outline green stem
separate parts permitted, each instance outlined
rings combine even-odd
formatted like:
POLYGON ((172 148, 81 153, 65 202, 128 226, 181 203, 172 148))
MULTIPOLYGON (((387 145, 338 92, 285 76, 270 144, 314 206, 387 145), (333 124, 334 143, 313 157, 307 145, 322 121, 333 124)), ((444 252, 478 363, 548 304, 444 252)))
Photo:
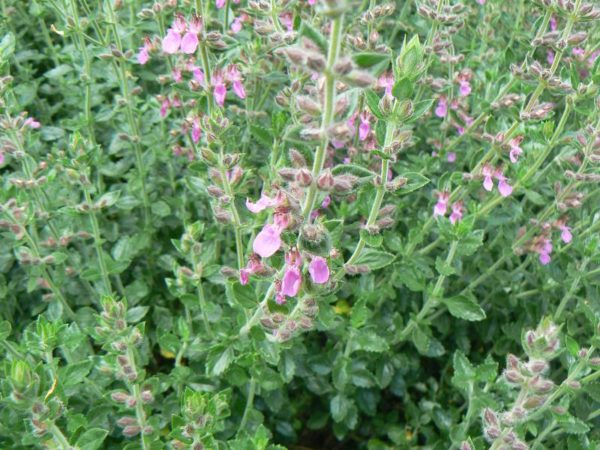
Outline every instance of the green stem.
MULTIPOLYGON (((377 189, 376 195, 370 211, 366 226, 367 228, 374 225, 377 219, 386 191, 385 185, 389 168, 389 159, 382 159, 380 177, 380 183, 377 189)), ((384 143, 384 152, 392 143, 395 135, 396 125, 392 120, 387 125, 384 143)), ((366 243, 362 236, 361 236, 357 245, 353 253, 346 263, 346 265, 353 265, 359 257, 365 247, 366 243)), ((336 275, 335 280, 340 279, 343 275, 343 270, 340 270, 336 275)))
POLYGON ((254 378, 251 378, 249 386, 247 401, 245 407, 240 424, 238 430, 239 434, 246 426, 249 414, 253 406, 254 399, 256 390, 256 382, 254 378))
POLYGON ((102 242, 99 224, 91 197, 89 190, 86 185, 83 185, 83 189, 86 201, 90 209, 88 213, 91 223, 94 242, 94 246, 97 256, 100 270, 105 292, 104 293, 108 295, 112 295, 112 289, 108 271, 102 248, 102 242))
POLYGON ((313 164, 312 173, 313 181, 308 191, 302 213, 305 220, 310 220, 310 216, 314 207, 317 190, 316 180, 322 171, 329 142, 328 131, 334 119, 334 107, 336 92, 334 68, 340 51, 343 26, 343 14, 333 19, 331 29, 328 53, 327 64, 325 71, 325 88, 323 114, 322 118, 321 131, 324 135, 321 143, 317 148, 313 164))
MULTIPOLYGON (((399 341, 403 341, 407 338, 418 323, 423 320, 430 310, 438 304, 439 298, 443 290, 443 284, 447 276, 440 274, 432 292, 423 305, 423 307, 417 315, 415 320, 411 320, 399 334, 399 341)), ((458 241, 453 241, 450 246, 445 262, 446 266, 452 264, 458 248, 458 241)))
POLYGON ((62 432, 56 425, 54 422, 50 422, 48 429, 52 435, 54 441, 59 445, 61 450, 70 450, 78 447, 71 446, 68 440, 62 432))
POLYGON ((562 299, 554 315, 554 320, 557 321, 560 319, 563 312, 569 301, 573 296, 579 286, 580 283, 587 266, 590 261, 589 257, 583 258, 583 260, 577 271, 577 275, 574 279, 569 290, 562 299))

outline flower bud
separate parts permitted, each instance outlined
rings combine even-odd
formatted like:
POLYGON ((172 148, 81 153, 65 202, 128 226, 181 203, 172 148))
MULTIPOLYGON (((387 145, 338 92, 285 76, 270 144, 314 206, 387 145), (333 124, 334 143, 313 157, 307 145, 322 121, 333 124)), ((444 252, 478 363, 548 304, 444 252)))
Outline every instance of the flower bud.
POLYGON ((138 435, 141 431, 141 427, 137 425, 129 425, 125 427, 124 428, 122 432, 125 437, 134 437, 138 435))
POLYGON ((303 187, 307 187, 311 185, 313 180, 312 174, 311 173, 308 169, 304 168, 298 170, 296 174, 295 179, 298 184, 303 187))
POLYGON ((330 170, 328 169, 321 173, 317 179, 317 187, 322 191, 326 191, 326 192, 330 191, 333 187, 334 183, 334 178, 330 170))

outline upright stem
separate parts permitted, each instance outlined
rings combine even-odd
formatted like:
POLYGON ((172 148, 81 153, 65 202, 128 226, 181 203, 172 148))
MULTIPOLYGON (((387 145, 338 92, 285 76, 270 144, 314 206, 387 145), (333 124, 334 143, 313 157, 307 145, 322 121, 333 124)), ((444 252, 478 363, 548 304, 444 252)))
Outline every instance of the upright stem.
MULTIPOLYGON (((377 219, 386 190, 385 185, 389 168, 389 159, 382 159, 380 178, 380 183, 377 189, 376 195, 370 211, 366 226, 369 227, 374 225, 377 219)), ((395 134, 396 128, 396 124, 393 120, 387 123, 384 145, 384 151, 392 144, 395 134)), ((346 265, 353 265, 364 249, 366 243, 362 236, 361 236, 357 245, 353 253, 346 263, 346 265)), ((336 275, 336 279, 343 277, 343 272, 341 269, 336 275)))
POLYGON ((248 419, 248 416, 252 408, 255 395, 256 387, 256 382, 254 378, 251 378, 250 382, 248 395, 247 400, 241 421, 238 429, 238 433, 242 431, 245 427, 248 419))
POLYGON ((313 182, 309 188, 303 210, 303 217, 308 221, 313 210, 316 197, 317 189, 316 181, 323 168, 327 148, 329 144, 328 130, 333 122, 334 118, 336 90, 334 69, 340 50, 343 25, 343 14, 333 19, 330 36, 327 63, 325 71, 325 92, 321 131, 323 135, 321 143, 317 148, 314 158, 312 172, 313 182))
MULTIPOLYGON (((116 62, 113 61, 113 65, 121 86, 121 92, 125 105, 126 116, 130 130, 133 135, 133 141, 135 153, 136 164, 140 178, 144 211, 145 225, 148 226, 150 222, 150 207, 146 185, 146 170, 143 162, 142 149, 140 143, 141 135, 131 104, 131 97, 128 84, 127 73, 123 65, 122 61, 116 62)), ((113 8, 112 1, 109 0, 105 2, 109 16, 109 22, 111 26, 115 40, 117 50, 122 53, 123 49, 117 26, 117 19, 113 8)))
POLYGON ((94 246, 97 256, 104 288, 105 294, 112 295, 112 290, 107 267, 102 248, 102 243, 99 224, 92 202, 91 196, 88 188, 84 184, 83 188, 86 201, 90 208, 89 213, 90 221, 92 228, 94 242, 94 246))

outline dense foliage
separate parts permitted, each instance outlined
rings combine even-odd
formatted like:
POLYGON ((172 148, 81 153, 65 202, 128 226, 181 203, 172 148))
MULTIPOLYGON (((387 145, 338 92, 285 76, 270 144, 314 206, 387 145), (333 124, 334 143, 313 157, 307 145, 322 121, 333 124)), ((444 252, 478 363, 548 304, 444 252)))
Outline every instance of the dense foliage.
POLYGON ((583 450, 600 448, 600 56, 600 8, 591 0, 156 0, 0 0, 0 330, 0 448, 5 449, 338 449, 583 450))

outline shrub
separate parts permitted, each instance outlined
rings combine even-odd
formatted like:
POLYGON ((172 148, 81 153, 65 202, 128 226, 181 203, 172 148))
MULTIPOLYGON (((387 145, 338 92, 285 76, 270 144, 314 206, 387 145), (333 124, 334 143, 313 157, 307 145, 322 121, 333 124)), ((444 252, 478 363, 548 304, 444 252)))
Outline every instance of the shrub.
POLYGON ((0 345, 4 352, 0 390, 0 443, 2 448, 97 449, 317 449, 600 449, 600 292, 599 287, 600 8, 583 0, 500 1, 248 0, 102 0, 4 0, 0 48, 0 269, 0 345))

